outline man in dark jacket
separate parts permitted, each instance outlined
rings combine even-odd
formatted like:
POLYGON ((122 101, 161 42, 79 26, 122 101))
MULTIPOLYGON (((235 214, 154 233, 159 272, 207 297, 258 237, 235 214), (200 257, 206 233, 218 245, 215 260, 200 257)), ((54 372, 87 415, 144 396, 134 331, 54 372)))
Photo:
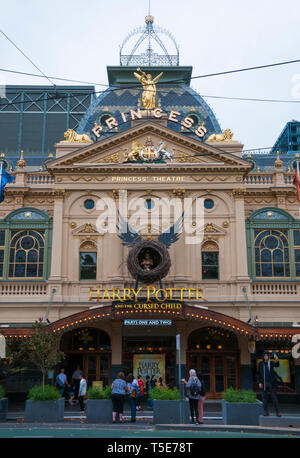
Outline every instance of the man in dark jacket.
POLYGON ((278 355, 274 354, 275 363, 270 360, 269 353, 265 352, 263 356, 263 361, 259 362, 258 373, 258 377, 259 387, 262 391, 262 396, 264 411, 264 415, 267 416, 269 415, 268 411, 267 398, 267 390, 269 390, 274 407, 275 407, 276 415, 280 418, 278 399, 276 394, 276 390, 277 382, 278 375, 274 369, 274 367, 279 367, 279 360, 278 355))

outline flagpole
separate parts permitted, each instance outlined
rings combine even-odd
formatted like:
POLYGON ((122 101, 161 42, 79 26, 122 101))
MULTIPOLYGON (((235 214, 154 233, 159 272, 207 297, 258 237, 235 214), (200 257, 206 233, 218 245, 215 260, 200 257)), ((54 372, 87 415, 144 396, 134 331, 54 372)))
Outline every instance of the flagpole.
POLYGON ((2 175, 2 171, 3 163, 1 160, 0 165, 0 189, 1 187, 2 175))

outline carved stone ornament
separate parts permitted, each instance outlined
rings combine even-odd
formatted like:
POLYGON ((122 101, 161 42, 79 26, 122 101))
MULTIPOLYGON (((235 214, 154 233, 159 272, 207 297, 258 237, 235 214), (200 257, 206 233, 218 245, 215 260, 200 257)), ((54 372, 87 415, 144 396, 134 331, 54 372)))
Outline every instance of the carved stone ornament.
POLYGON ((208 142, 228 142, 232 143, 233 142, 237 142, 237 141, 232 139, 233 135, 234 135, 232 131, 230 129, 226 129, 220 134, 213 134, 205 141, 208 142))
POLYGON ((87 134, 77 134, 74 130, 70 129, 68 129, 64 134, 65 141, 73 143, 73 142, 84 143, 93 143, 93 142, 87 134))

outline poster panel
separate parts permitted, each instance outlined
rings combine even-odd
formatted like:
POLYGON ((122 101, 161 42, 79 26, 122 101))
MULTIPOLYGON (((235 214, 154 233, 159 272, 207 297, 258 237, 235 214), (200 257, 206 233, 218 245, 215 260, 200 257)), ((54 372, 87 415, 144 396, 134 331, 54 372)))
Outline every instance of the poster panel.
POLYGON ((146 376, 149 375, 151 379, 152 375, 154 375, 157 377, 157 381, 161 377, 165 381, 165 354, 135 354, 133 357, 133 373, 136 378, 139 375, 141 375, 145 383, 146 376))
MULTIPOLYGON (((285 383, 291 383, 290 365, 288 359, 279 359, 279 367, 275 367, 274 369, 278 375, 282 380, 285 383)), ((262 359, 258 359, 257 362, 257 369, 259 364, 262 360, 262 359)))

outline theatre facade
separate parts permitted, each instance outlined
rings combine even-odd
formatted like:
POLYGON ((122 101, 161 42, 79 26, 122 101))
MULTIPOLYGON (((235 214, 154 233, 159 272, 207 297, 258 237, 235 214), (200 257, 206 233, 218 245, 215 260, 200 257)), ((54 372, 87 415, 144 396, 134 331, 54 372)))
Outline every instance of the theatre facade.
MULTIPOLYGON (((178 380, 178 352, 176 348, 176 335, 180 334, 182 375, 192 368, 199 371, 205 380, 210 398, 219 398, 227 387, 258 389, 255 372, 264 350, 277 351, 281 360, 279 389, 283 396, 295 398, 300 392, 300 362, 292 357, 292 337, 299 332, 300 258, 300 223, 292 167, 295 157, 290 158, 291 166, 285 167, 279 156, 274 156, 272 166, 265 169, 243 153, 243 145, 230 129, 222 130, 210 107, 190 86, 191 68, 177 65, 147 66, 120 65, 108 68, 109 89, 94 100, 75 131, 66 129, 65 138, 57 138, 55 154, 37 168, 29 167, 23 154, 12 173, 16 181, 6 186, 5 200, 0 204, 0 331, 8 343, 29 339, 33 332, 32 324, 41 317, 48 331, 59 335, 66 357, 61 365, 70 378, 77 365, 81 367, 89 384, 97 380, 109 385, 119 370, 137 374, 162 376, 167 382, 173 377, 178 380)), ((19 379, 8 371, 4 379, 8 392, 26 391, 34 381, 34 375, 19 379)), ((3 165, 9 169, 9 158, 2 154, 3 165)))

